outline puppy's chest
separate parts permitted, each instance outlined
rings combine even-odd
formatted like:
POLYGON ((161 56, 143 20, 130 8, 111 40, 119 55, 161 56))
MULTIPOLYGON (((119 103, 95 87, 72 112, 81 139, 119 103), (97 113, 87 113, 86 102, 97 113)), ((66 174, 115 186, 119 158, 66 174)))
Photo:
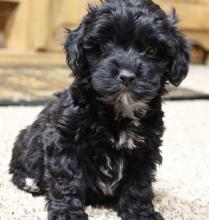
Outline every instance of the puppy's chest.
POLYGON ((136 148, 141 146, 144 142, 144 138, 142 134, 142 129, 141 124, 137 121, 130 121, 132 122, 122 124, 115 126, 116 125, 110 126, 105 126, 101 124, 96 123, 85 129, 86 131, 79 135, 82 145, 86 145, 86 147, 91 146, 91 148, 97 148, 108 147, 119 150, 120 149, 132 150, 136 148))
POLYGON ((111 131, 111 129, 105 129, 105 132, 99 134, 95 132, 94 140, 95 141, 91 140, 92 145, 88 146, 92 149, 92 155, 94 155, 91 160, 97 173, 96 178, 96 184, 98 188, 102 191, 104 195, 112 195, 118 187, 127 174, 126 172, 128 165, 127 163, 128 151, 132 151, 137 148, 140 147, 144 140, 142 136, 139 133, 139 125, 127 124, 126 126, 122 126, 117 130, 111 131))
POLYGON ((126 122, 119 124, 114 124, 111 126, 105 126, 105 124, 99 123, 92 123, 83 133, 79 135, 81 141, 79 142, 78 147, 80 150, 81 154, 85 156, 89 162, 89 166, 91 171, 90 174, 94 180, 97 187, 104 195, 113 195, 116 190, 120 184, 127 174, 126 172, 128 165, 127 163, 128 151, 132 151, 137 148, 141 147, 144 142, 143 136, 141 135, 140 128, 140 123, 137 121, 132 121, 130 122, 126 122))
POLYGON ((144 142, 144 138, 142 134, 141 135, 138 127, 128 127, 124 129, 119 131, 118 135, 116 138, 112 138, 111 140, 112 142, 112 146, 117 149, 125 149, 132 150, 142 146, 142 145, 144 142))

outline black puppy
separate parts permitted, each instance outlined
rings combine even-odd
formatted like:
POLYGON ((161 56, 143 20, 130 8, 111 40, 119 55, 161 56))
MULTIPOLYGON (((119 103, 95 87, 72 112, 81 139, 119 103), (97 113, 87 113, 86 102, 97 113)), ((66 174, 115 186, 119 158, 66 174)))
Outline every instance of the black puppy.
POLYGON ((10 171, 13 175, 13 182, 21 189, 37 194, 46 192, 48 203, 48 220, 88 220, 85 210, 85 205, 112 204, 123 220, 156 220, 163 219, 159 213, 155 212, 152 202, 153 197, 152 184, 155 178, 156 166, 162 160, 159 148, 164 128, 162 119, 163 113, 161 109, 162 95, 165 90, 165 85, 168 80, 177 87, 184 78, 188 71, 189 53, 187 43, 179 29, 175 27, 176 19, 174 11, 168 16, 155 4, 150 0, 107 0, 100 6, 90 7, 88 15, 83 20, 78 29, 70 33, 65 45, 68 63, 74 74, 75 80, 71 87, 59 93, 44 109, 32 125, 21 131, 14 146, 10 167, 10 171))

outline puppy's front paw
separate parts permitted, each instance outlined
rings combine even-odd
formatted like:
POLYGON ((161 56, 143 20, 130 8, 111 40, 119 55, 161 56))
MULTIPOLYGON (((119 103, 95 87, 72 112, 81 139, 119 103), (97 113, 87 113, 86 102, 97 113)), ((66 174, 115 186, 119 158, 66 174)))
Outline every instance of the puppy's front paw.
POLYGON ((56 215, 51 213, 51 215, 49 212, 48 220, 88 220, 88 217, 86 213, 69 213, 71 214, 67 213, 66 214, 64 213, 56 214, 56 215))
POLYGON ((161 213, 155 212, 151 213, 141 213, 137 215, 132 216, 128 215, 124 215, 120 216, 122 217, 122 220, 164 220, 164 218, 159 214, 161 213))
POLYGON ((160 213, 156 212, 152 213, 145 213, 140 215, 138 219, 137 217, 137 220, 164 220, 164 219, 161 215, 160 213))

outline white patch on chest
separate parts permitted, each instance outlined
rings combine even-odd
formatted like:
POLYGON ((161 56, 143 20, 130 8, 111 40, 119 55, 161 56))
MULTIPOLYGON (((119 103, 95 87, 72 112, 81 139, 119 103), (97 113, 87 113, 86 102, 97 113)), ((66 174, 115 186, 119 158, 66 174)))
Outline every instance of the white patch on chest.
POLYGON ((137 148, 138 145, 136 144, 143 143, 144 143, 144 138, 139 135, 135 133, 130 130, 126 130, 128 131, 122 131, 119 136, 119 140, 115 145, 117 149, 126 148, 130 149, 131 150, 137 148))
POLYGON ((123 176, 123 173, 124 163, 122 158, 117 161, 115 161, 114 165, 110 158, 106 155, 105 156, 106 160, 106 164, 105 165, 100 167, 100 171, 106 180, 102 181, 101 180, 100 178, 98 181, 98 185, 105 195, 112 195, 116 188, 118 187, 119 183, 123 176))

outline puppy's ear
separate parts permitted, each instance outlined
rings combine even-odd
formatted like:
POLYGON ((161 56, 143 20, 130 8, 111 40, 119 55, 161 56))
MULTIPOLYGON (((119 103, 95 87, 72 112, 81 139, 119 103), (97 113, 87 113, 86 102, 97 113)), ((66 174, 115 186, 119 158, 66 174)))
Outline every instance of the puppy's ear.
MULTIPOLYGON (((179 29, 174 26, 175 40, 175 44, 176 50, 175 48, 175 53, 172 59, 171 58, 170 66, 167 73, 168 79, 174 86, 179 86, 180 84, 186 76, 188 72, 189 67, 190 55, 190 49, 189 45, 187 41, 183 36, 183 35, 179 29)), ((172 9, 169 16, 169 20, 171 24, 171 25, 175 25, 178 21, 175 10, 173 7, 172 9)))
POLYGON ((71 69, 72 70, 74 75, 77 76, 83 75, 86 70, 87 62, 83 52, 82 43, 85 32, 85 22, 82 22, 78 28, 76 30, 72 31, 68 29, 67 28, 68 35, 67 39, 64 45, 64 49, 66 54, 66 58, 68 65, 71 69))

